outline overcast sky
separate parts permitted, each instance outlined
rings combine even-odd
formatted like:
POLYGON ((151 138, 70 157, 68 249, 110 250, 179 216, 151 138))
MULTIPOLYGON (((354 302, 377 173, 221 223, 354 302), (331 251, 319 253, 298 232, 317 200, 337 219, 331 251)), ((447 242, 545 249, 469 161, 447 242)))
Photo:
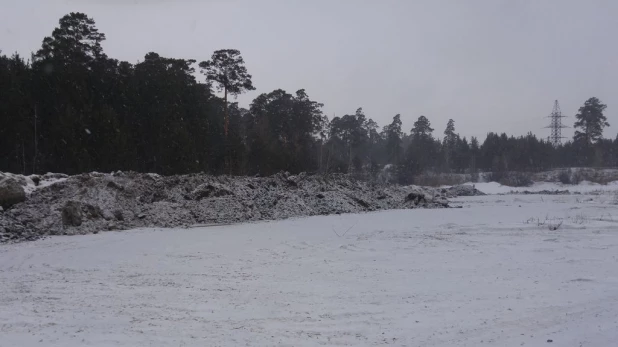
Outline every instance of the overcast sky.
MULTIPOLYGON (((324 111, 329 117, 352 113, 359 107, 381 125, 389 123, 395 114, 401 113, 404 129, 408 133, 419 114, 428 117, 440 138, 449 118, 453 118, 460 135, 484 137, 490 131, 521 135, 530 131, 544 138, 550 133, 544 128, 555 99, 559 100, 567 125, 572 126, 577 109, 587 98, 595 96, 608 105, 606 115, 611 125, 604 137, 615 137, 618 129, 618 1, 612 0, 428 0, 424 1, 396 0, 116 0, 0 0, 0 48, 4 54, 18 52, 27 56, 38 49, 44 36, 50 36, 60 17, 72 11, 84 12, 95 19, 97 26, 108 37, 103 46, 108 56, 135 63, 152 51, 168 57, 208 60, 214 50, 228 48, 240 49, 257 90, 240 97, 238 101, 246 108, 255 96, 280 88, 291 93, 303 87, 312 99, 325 104, 324 111)), ((573 129, 565 129, 564 134, 571 137, 573 129)))

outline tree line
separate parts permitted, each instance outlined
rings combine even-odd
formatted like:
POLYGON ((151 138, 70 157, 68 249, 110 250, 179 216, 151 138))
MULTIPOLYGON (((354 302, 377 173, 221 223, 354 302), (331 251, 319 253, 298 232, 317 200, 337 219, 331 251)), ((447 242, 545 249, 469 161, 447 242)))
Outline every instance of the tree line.
POLYGON ((218 50, 207 60, 169 58, 150 51, 141 62, 133 64, 108 57, 100 46, 106 36, 98 30, 93 19, 82 13, 71 13, 61 18, 50 37, 45 37, 40 48, 27 60, 17 54, 10 56, 0 54, 0 171, 24 173, 62 172, 72 174, 91 171, 109 172, 119 170, 173 174, 200 172, 240 175, 269 175, 280 171, 332 173, 351 173, 376 177, 385 167, 390 169, 400 183, 412 183, 417 174, 430 172, 535 171, 558 167, 583 166, 618 166, 618 139, 602 139, 603 129, 609 125, 604 114, 606 107, 598 98, 590 98, 579 110, 573 139, 557 147, 531 133, 518 137, 490 132, 481 144, 475 136, 468 139, 457 134, 454 120, 449 120, 442 135, 436 136, 428 118, 420 115, 408 133, 402 129, 401 115, 395 115, 391 123, 381 127, 359 108, 355 112, 330 119, 321 112, 322 104, 311 99, 304 89, 291 93, 280 89, 257 96, 246 110, 228 99, 228 95, 237 95, 255 88, 239 51, 231 49, 218 50), (223 98, 216 96, 214 90, 223 92, 223 98))

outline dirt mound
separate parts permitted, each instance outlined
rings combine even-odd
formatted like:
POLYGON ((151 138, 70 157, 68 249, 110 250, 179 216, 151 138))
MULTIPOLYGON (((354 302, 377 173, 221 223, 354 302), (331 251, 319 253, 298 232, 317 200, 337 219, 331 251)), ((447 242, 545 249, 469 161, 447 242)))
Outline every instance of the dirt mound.
POLYGON ((112 174, 91 173, 63 178, 57 182, 34 189, 24 202, 15 205, 0 214, 0 242, 32 240, 48 235, 68 235, 94 233, 106 230, 122 230, 140 227, 173 227, 215 223, 226 223, 287 218, 291 217, 345 213, 404 208, 437 208, 448 207, 447 195, 440 189, 412 186, 379 185, 352 179, 342 175, 319 176, 302 174, 294 176, 282 173, 268 177, 233 177, 198 174, 165 177, 154 174, 116 172, 112 174))
POLYGON ((457 185, 451 187, 447 189, 445 193, 446 193, 448 197, 467 196, 479 196, 486 195, 486 194, 476 189, 474 185, 457 185))
POLYGON ((21 183, 16 180, 12 178, 4 177, 0 176, 0 208, 8 208, 13 205, 22 202, 26 200, 26 194, 21 183))

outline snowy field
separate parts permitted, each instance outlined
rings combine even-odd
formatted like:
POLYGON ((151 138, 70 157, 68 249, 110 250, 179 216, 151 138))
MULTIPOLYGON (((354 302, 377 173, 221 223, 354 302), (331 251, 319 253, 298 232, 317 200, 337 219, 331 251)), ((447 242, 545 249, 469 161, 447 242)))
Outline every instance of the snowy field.
POLYGON ((594 195, 496 195, 455 199, 462 209, 400 210, 375 213, 327 216, 228 226, 182 229, 147 229, 82 236, 54 237, 39 241, 0 246, 0 346, 462 346, 618 346, 618 209, 616 193, 605 192, 594 195))

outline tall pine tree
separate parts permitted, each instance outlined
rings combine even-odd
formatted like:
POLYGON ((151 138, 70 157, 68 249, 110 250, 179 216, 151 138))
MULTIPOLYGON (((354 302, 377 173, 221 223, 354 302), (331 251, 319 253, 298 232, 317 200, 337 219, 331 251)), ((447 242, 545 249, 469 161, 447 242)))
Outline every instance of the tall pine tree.
POLYGON ((598 141, 602 137, 603 129, 606 127, 610 126, 606 118, 603 113, 607 106, 601 102, 598 98, 594 97, 588 99, 575 116, 577 120, 574 125, 575 130, 574 141, 582 143, 588 146, 598 141))

